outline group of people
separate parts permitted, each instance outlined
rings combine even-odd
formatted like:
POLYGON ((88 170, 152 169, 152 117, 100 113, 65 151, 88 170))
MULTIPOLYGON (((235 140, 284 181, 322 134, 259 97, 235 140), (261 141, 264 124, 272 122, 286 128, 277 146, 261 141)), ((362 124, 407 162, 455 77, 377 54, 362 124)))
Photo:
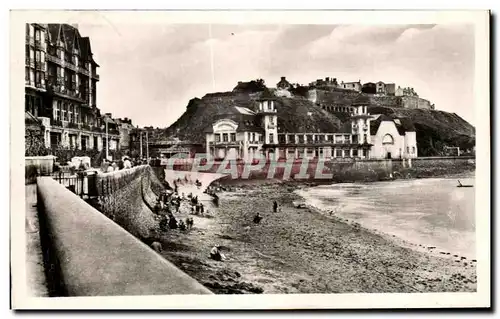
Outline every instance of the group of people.
POLYGON ((104 159, 102 164, 101 169, 104 172, 111 172, 118 171, 124 169, 129 169, 137 165, 133 165, 131 160, 127 157, 124 157, 122 160, 118 161, 111 161, 107 159, 104 159))

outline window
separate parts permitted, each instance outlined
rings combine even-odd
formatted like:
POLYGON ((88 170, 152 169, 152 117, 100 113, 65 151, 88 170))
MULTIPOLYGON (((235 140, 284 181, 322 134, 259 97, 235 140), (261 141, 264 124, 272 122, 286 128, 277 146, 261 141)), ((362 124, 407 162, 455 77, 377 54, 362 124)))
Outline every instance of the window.
POLYGON ((358 149, 353 149, 353 157, 357 157, 358 155, 358 149))
POLYGON ((35 53, 33 49, 30 49, 30 60, 34 60, 35 56, 35 53))
POLYGON ((383 137, 382 144, 392 144, 390 145, 394 144, 394 141, 393 137, 389 134, 387 134, 383 137))
POLYGON ((345 143, 349 143, 350 141, 350 135, 344 135, 344 139, 345 143))
POLYGON ((35 58, 36 62, 40 62, 40 51, 37 50, 35 53, 35 54, 36 60, 35 58))
POLYGON ((236 140, 236 133, 230 133, 230 138, 231 142, 235 142, 236 140))
POLYGON ((32 37, 34 36, 34 29, 33 25, 30 25, 29 28, 29 36, 32 37))
POLYGON ((288 143, 295 143, 295 136, 293 135, 288 135, 288 143))
POLYGON ((299 135, 298 137, 299 143, 303 144, 304 142, 304 136, 303 135, 299 135))
POLYGON ((407 147, 407 153, 410 153, 410 147, 407 147))
POLYGON ((35 39, 36 41, 40 41, 41 37, 40 36, 40 31, 41 30, 37 29, 35 31, 35 39))
POLYGON ((345 151, 344 149, 344 157, 350 157, 350 151, 346 149, 345 151))
POLYGON ((368 143, 368 138, 367 134, 364 134, 364 142, 367 143, 368 143))
POLYGON ((228 133, 223 133, 223 142, 228 142, 228 133))
POLYGON ((269 143, 272 143, 270 144, 274 143, 274 135, 275 134, 271 133, 269 135, 269 143))
POLYGON ((412 154, 415 154, 416 152, 416 148, 414 145, 412 148, 412 154))
POLYGON ((335 157, 342 157, 342 150, 340 149, 336 149, 335 152, 335 157))

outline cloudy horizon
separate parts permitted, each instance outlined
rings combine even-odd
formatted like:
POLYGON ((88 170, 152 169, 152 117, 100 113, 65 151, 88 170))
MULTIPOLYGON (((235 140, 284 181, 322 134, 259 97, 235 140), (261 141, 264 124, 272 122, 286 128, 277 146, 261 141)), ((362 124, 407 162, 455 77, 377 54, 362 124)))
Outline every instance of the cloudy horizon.
POLYGON ((261 78, 272 88, 283 75, 292 83, 306 84, 319 78, 332 77, 339 81, 390 82, 402 87, 413 87, 419 96, 435 104, 436 109, 456 113, 474 126, 474 28, 467 25, 393 25, 389 26, 331 25, 211 25, 204 24, 177 25, 89 25, 79 24, 80 34, 89 37, 101 80, 97 88, 97 105, 104 112, 111 112, 114 117, 128 117, 138 126, 168 127, 183 114, 190 99, 214 92, 231 91, 237 82, 261 78))

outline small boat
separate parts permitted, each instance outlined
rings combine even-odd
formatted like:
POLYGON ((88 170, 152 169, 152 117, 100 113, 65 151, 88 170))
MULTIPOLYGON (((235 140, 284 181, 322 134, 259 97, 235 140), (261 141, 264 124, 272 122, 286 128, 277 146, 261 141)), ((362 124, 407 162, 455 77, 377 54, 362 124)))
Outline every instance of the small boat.
POLYGON ((456 186, 459 187, 473 187, 473 185, 463 185, 460 181, 459 179, 458 181, 459 185, 456 186))

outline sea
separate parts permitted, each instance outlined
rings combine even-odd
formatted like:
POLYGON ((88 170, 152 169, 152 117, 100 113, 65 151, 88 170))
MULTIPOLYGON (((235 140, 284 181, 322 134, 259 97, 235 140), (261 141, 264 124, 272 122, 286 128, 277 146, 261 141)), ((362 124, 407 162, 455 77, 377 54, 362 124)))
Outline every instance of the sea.
MULTIPOLYGON (((475 187, 465 188, 457 188, 458 182, 456 178, 430 178, 426 179, 399 180, 369 183, 342 183, 330 185, 324 185, 303 189, 298 191, 308 204, 323 211, 330 211, 336 216, 357 222, 366 228, 396 236, 415 245, 432 246, 444 251, 474 259, 476 239, 475 230, 476 226, 475 213, 475 187)), ((472 175, 465 178, 461 177, 460 182, 465 185, 474 185, 476 179, 472 175)))

